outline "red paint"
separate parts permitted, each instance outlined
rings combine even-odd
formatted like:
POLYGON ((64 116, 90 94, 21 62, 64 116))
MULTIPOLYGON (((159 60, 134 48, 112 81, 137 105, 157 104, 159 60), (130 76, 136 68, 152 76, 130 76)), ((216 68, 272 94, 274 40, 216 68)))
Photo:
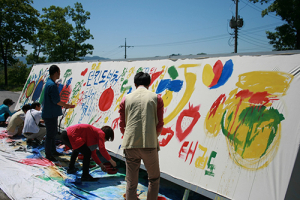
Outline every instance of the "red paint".
POLYGON ((88 68, 85 69, 85 70, 81 72, 81 76, 85 76, 86 72, 87 74, 88 68))
POLYGON ((250 103, 257 104, 262 104, 264 105, 270 102, 270 99, 267 97, 271 95, 269 93, 265 91, 266 92, 258 92, 253 94, 249 100, 250 103))
POLYGON ((156 79, 165 71, 164 70, 157 72, 153 73, 151 77, 151 81, 149 86, 151 86, 156 79))
POLYGON ((241 100, 243 100, 252 96, 253 94, 253 92, 251 92, 248 90, 243 90, 239 91, 236 95, 235 94, 236 98, 241 98, 241 100))
POLYGON ((102 116, 100 116, 96 121, 92 123, 93 126, 95 122, 96 123, 100 120, 102 116))
POLYGON ((82 85, 85 86, 86 86, 86 82, 82 85))
POLYGON ((172 138, 174 135, 174 131, 170 128, 172 127, 167 127, 169 128, 163 128, 163 129, 160 135, 163 136, 167 136, 165 137, 160 140, 159 141, 159 145, 162 147, 166 146, 172 138))
POLYGON ((214 77, 210 85, 208 86, 211 87, 217 84, 221 76, 223 69, 223 65, 221 61, 219 59, 215 64, 213 68, 214 76, 214 77))
POLYGON ((224 104, 225 100, 226 100, 226 96, 225 94, 221 94, 218 98, 213 104, 210 109, 209 114, 209 118, 212 116, 214 116, 217 110, 220 105, 220 104, 224 104))
POLYGON ((70 85, 66 86, 68 85, 64 85, 64 86, 60 93, 60 98, 62 102, 67 103, 68 103, 70 95, 72 91, 72 90, 70 85))
POLYGON ((180 142, 186 138, 191 132, 193 128, 199 119, 201 115, 200 114, 198 111, 199 111, 200 105, 199 105, 195 107, 194 106, 189 104, 189 108, 185 110, 182 111, 177 120, 176 127, 176 136, 180 142), (190 125, 183 131, 182 130, 181 125, 182 121, 185 116, 193 118, 193 119, 190 125))
POLYGON ((106 89, 102 94, 99 100, 99 109, 102 111, 107 111, 111 106, 113 102, 114 96, 114 92, 111 87, 107 89, 106 89))
POLYGON ((114 119, 112 123, 111 127, 114 131, 117 127, 118 129, 118 125, 119 123, 120 117, 115 119, 114 119))
POLYGON ((186 161, 190 153, 191 155, 191 159, 189 164, 191 164, 195 153, 198 145, 198 141, 197 141, 194 149, 192 149, 193 142, 191 142, 191 144, 188 150, 185 160, 186 161))
POLYGON ((34 165, 47 166, 54 166, 54 164, 50 161, 48 159, 44 159, 45 158, 41 159, 24 159, 20 160, 21 163, 32 166, 34 165))
POLYGON ((182 145, 180 149, 178 157, 180 158, 184 158, 185 157, 181 154, 184 153, 185 154, 187 152, 185 148, 188 146, 189 142, 187 141, 185 141, 182 145))

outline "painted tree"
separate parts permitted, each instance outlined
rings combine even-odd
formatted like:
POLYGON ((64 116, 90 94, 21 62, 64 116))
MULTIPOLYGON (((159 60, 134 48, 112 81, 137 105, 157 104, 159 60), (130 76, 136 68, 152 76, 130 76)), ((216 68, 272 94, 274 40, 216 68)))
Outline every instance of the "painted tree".
POLYGON ((0 0, 0 9, 1 7, 0 16, 0 66, 4 67, 5 85, 8 85, 8 79, 7 72, 8 74, 7 68, 17 62, 16 55, 25 55, 27 51, 23 45, 27 43, 31 40, 35 30, 38 23, 39 12, 30 5, 34 2, 31 0, 0 0))
POLYGON ((262 17, 270 13, 274 13, 282 18, 282 20, 286 22, 286 24, 279 26, 275 28, 276 32, 267 31, 267 38, 270 39, 270 44, 272 44, 275 50, 287 50, 300 49, 300 0, 248 0, 254 3, 260 2, 262 4, 267 3, 271 3, 268 8, 262 11, 262 17))

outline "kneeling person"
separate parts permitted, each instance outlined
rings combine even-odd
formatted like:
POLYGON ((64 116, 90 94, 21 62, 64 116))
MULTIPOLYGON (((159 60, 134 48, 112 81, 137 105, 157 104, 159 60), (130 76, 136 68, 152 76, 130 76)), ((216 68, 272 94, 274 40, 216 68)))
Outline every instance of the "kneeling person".
POLYGON ((26 105, 23 105, 22 109, 18 111, 14 114, 13 113, 12 117, 11 117, 7 127, 7 131, 9 136, 18 136, 22 134, 23 127, 24 125, 25 115, 27 111, 31 109, 31 106, 28 104, 24 104, 26 105))
POLYGON ((84 181, 96 181, 89 173, 89 169, 90 159, 91 158, 101 167, 102 171, 106 171, 106 167, 101 162, 96 153, 96 148, 99 147, 99 150, 103 157, 111 163, 113 167, 116 167, 116 163, 110 156, 105 148, 105 141, 114 141, 114 132, 112 128, 108 126, 105 126, 100 129, 88 124, 77 124, 69 127, 61 133, 61 139, 69 148, 73 149, 69 165, 68 173, 76 172, 75 166, 75 162, 79 153, 80 153, 84 156, 83 161, 83 170, 81 180, 84 181))
POLYGON ((22 132, 23 134, 27 139, 27 144, 29 144, 29 145, 33 142, 40 144, 46 134, 46 130, 45 127, 39 127, 39 122, 42 121, 41 118, 42 112, 40 103, 36 102, 35 102, 31 104, 31 109, 26 112, 23 130, 22 132))

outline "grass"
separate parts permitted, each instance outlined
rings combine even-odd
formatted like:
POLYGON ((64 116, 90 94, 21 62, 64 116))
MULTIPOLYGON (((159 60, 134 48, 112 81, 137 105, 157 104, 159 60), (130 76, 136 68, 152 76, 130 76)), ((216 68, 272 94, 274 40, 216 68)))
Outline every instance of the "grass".
POLYGON ((12 91, 13 92, 22 91, 24 86, 25 85, 6 85, 8 86, 4 85, 0 85, 0 90, 12 91))

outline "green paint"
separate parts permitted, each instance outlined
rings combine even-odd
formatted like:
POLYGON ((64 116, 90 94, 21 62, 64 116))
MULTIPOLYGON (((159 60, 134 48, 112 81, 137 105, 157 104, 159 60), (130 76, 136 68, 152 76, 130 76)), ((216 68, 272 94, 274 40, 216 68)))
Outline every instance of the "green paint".
POLYGON ((97 115, 93 116, 91 120, 90 120, 88 124, 91 124, 94 120, 97 115))
POLYGON ((172 65, 169 69, 168 67, 168 72, 170 76, 173 80, 177 78, 178 77, 178 73, 177 69, 173 66, 172 65))
POLYGON ((83 83, 83 79, 82 81, 76 83, 74 88, 72 92, 72 96, 71 99, 75 98, 75 97, 80 91, 83 83))
POLYGON ((125 80, 124 79, 124 77, 127 72, 127 68, 124 68, 122 73, 121 76, 121 81, 125 80))
POLYGON ((136 73, 141 72, 143 72, 143 68, 141 66, 137 71, 136 73))
POLYGON ((128 79, 127 79, 122 83, 121 90, 120 90, 122 94, 123 92, 131 89, 133 87, 129 86, 125 87, 123 86, 126 85, 128 83, 128 79))
MULTIPOLYGON (((238 122, 235 123, 241 124, 236 129, 229 133, 229 126, 226 129, 224 126, 226 110, 223 115, 221 124, 223 133, 229 140, 233 142, 235 150, 242 147, 243 151, 241 155, 242 157, 246 149, 250 147, 253 142, 258 135, 263 133, 266 127, 271 130, 265 150, 260 157, 262 157, 266 153, 273 141, 277 134, 278 129, 279 125, 284 118, 282 114, 277 111, 279 110, 272 108, 272 107, 268 109, 264 106, 251 106, 244 109, 238 117, 238 122), (239 134, 238 130, 241 125, 249 127, 244 141, 240 141, 236 138, 239 134), (264 122, 270 122, 260 130, 256 129, 264 122), (270 120, 274 120, 271 123, 270 120)), ((228 126, 233 118, 234 113, 232 112, 226 119, 228 126)))
POLYGON ((214 175, 213 170, 215 169, 215 165, 213 164, 211 164, 211 159, 216 157, 217 153, 214 151, 212 151, 209 158, 207 165, 207 166, 209 170, 205 170, 205 175, 213 176, 214 178, 214 175))
POLYGON ((65 78, 63 82, 63 86, 65 83, 66 79, 72 75, 72 71, 73 70, 70 69, 66 70, 66 71, 64 75, 64 79, 65 78))

